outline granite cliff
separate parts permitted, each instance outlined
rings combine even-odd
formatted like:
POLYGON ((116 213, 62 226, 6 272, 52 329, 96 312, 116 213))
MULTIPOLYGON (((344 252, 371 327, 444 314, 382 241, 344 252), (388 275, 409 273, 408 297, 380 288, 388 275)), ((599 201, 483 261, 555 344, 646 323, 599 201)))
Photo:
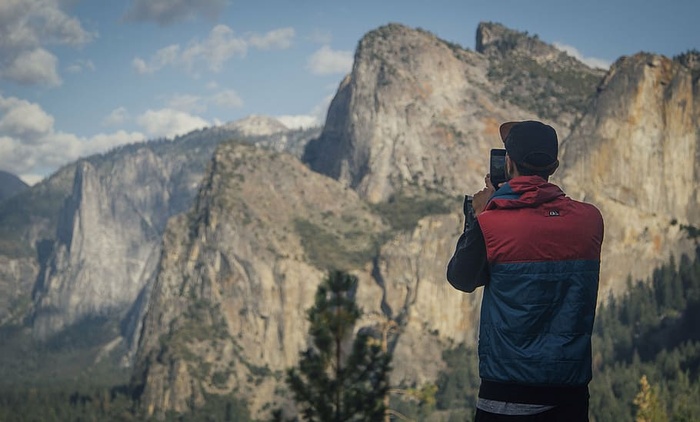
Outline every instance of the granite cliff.
POLYGON ((28 329, 36 340, 43 342, 62 336, 64 331, 81 323, 93 323, 112 333, 110 341, 116 338, 125 346, 133 344, 139 321, 140 303, 145 299, 160 251, 160 240, 169 218, 190 208, 215 147, 224 140, 238 137, 252 144, 279 150, 299 150, 318 130, 284 130, 260 134, 253 128, 242 134, 240 128, 223 126, 197 131, 171 141, 163 140, 126 146, 70 164, 31 189, 16 195, 0 204, 0 264, 0 290, 4 292, 0 309, 0 322, 28 329))
POLYGON ((697 129, 700 118, 700 84, 694 67, 682 64, 692 55, 681 56, 678 61, 645 52, 633 56, 620 58, 612 67, 598 88, 598 93, 569 137, 562 142, 563 167, 557 177, 571 196, 589 200, 600 207, 606 219, 603 271, 605 275, 603 286, 619 292, 625 287, 623 281, 629 273, 635 279, 646 279, 654 267, 668 261, 671 255, 678 257, 693 250, 695 243, 682 226, 698 226, 700 219, 698 188, 700 184, 700 133, 697 129))
MULTIPOLYGON (((173 222, 162 256, 160 278, 153 291, 160 302, 151 301, 139 350, 136 383, 142 385, 149 414, 171 409, 181 412, 203 401, 207 394, 237 394, 247 399, 258 417, 268 401, 284 402, 283 388, 274 376, 295 360, 294 351, 304 347, 303 309, 322 274, 324 261, 313 261, 307 251, 309 241, 288 233, 290 220, 276 222, 253 213, 249 221, 268 223, 251 228, 240 217, 239 206, 251 207, 247 184, 267 187, 257 193, 263 203, 302 201, 309 191, 352 192, 351 203, 369 203, 375 212, 390 204, 440 198, 450 211, 429 213, 404 230, 381 231, 378 251, 350 268, 360 279, 359 305, 367 312, 362 326, 380 330, 392 322, 397 327, 389 339, 395 362, 391 380, 394 385, 417 385, 434 380, 442 365, 441 350, 451 344, 474 344, 479 295, 462 295, 444 282, 444 267, 461 227, 460 194, 480 189, 490 147, 499 147, 497 124, 508 119, 542 118, 558 128, 562 144, 562 166, 554 181, 560 181, 574 198, 590 200, 604 211, 607 229, 601 291, 622 289, 628 273, 642 279, 671 255, 688 251, 692 243, 672 220, 697 226, 697 78, 681 61, 643 54, 619 60, 608 73, 590 68, 532 37, 487 23, 479 28, 478 53, 462 49, 423 31, 392 24, 368 33, 359 43, 352 72, 340 83, 321 136, 308 144, 302 159, 314 170, 333 179, 291 176, 308 170, 295 164, 266 166, 270 168, 289 168, 288 177, 299 183, 291 196, 287 181, 269 180, 264 172, 251 172, 232 146, 221 147, 215 158, 210 177, 220 187, 229 179, 228 189, 206 188, 193 215, 173 222), (209 338, 187 338, 194 320, 183 310, 197 302, 206 310, 206 326, 218 326, 209 338), (541 70, 529 83, 517 68, 494 84, 495 69, 504 69, 503 60, 527 62, 541 70), (249 302, 231 307, 238 299, 226 291, 233 288, 259 291, 256 305, 268 311, 251 314, 249 302), (307 250, 302 256, 278 252, 279 229, 295 250, 307 250), (554 75, 578 75, 576 87, 556 83, 554 75), (269 246, 251 251, 251 237, 268 239, 269 246), (304 298, 282 288, 282 280, 309 294, 304 298), (224 213, 217 204, 216 197, 234 201, 224 213), (263 343, 270 337, 262 327, 278 329, 273 343, 263 343), (297 320, 292 332, 282 329, 282 321, 297 320), (538 94, 525 103, 527 88, 538 94), (561 100, 562 92, 572 94, 575 101, 561 100), (182 308, 171 309, 167 303, 182 303, 182 308), (275 270, 286 267, 284 278, 275 270)), ((311 216, 328 203, 311 201, 302 205, 311 216)), ((340 228, 334 239, 356 237, 340 228)), ((324 229, 317 229, 315 238, 323 238, 324 229)), ((262 162, 287 158, 270 156, 262 162)))
POLYGON ((477 191, 482 184, 489 150, 501 146, 497 134, 498 126, 502 121, 535 118, 546 119, 558 127, 561 138, 568 135, 571 122, 580 116, 587 98, 592 96, 603 72, 593 69, 536 39, 496 24, 483 23, 477 30, 477 52, 466 50, 423 31, 392 24, 368 33, 359 43, 352 73, 343 80, 331 105, 321 137, 308 145, 303 159, 315 170, 328 175, 353 188, 370 202, 376 203, 415 189, 433 189, 452 195, 477 191))
POLYGON ((39 191, 54 199, 41 215, 11 231, 4 222, 13 221, 5 203, 0 204, 0 232, 25 240, 4 244, 0 286, 24 299, 1 316, 14 323, 31 314, 32 330, 39 340, 58 335, 81 320, 99 317, 123 326, 115 336, 136 347, 123 356, 134 354, 132 382, 148 415, 183 412, 203 404, 210 395, 235 395, 247 400, 256 416, 264 417, 270 405, 289 405, 280 374, 297 361, 299 351, 307 346, 305 313, 327 268, 348 269, 361 280, 357 298, 366 315, 357 328, 390 330, 389 344, 394 356, 393 384, 407 386, 433 382, 442 366, 442 349, 461 343, 474 344, 480 296, 457 293, 444 281, 444 270, 462 226, 461 196, 481 189, 490 148, 502 146, 496 130, 502 121, 535 118, 551 123, 560 133, 562 166, 554 178, 573 198, 590 200, 603 211, 606 223, 601 291, 622 291, 628 274, 644 279, 654 266, 694 246, 683 227, 700 225, 698 209, 698 59, 694 53, 672 59, 644 53, 620 59, 608 72, 592 69, 532 36, 486 22, 477 29, 477 51, 466 50, 423 31, 392 24, 370 32, 358 43, 353 70, 340 84, 321 133, 296 133, 256 117, 237 127, 210 128, 175 142, 146 143, 72 164, 41 185, 11 199, 36 197, 39 191), (262 126, 267 132, 244 143, 224 140, 245 138, 240 131, 262 126), (32 301, 25 294, 33 276, 37 280, 32 301))

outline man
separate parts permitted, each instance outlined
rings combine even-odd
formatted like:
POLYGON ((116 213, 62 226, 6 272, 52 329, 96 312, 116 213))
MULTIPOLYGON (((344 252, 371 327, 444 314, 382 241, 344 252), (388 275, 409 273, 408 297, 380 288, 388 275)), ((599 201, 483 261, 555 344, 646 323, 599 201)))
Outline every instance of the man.
POLYGON ((486 187, 472 197, 475 220, 460 237, 447 269, 447 279, 457 289, 472 293, 478 286, 484 286, 481 310, 478 352, 481 383, 475 421, 558 421, 575 422, 588 420, 588 384, 592 377, 591 358, 591 336, 597 299, 603 226, 602 215, 594 206, 567 198, 559 187, 547 181, 558 166, 558 141, 555 129, 539 121, 505 122, 499 129, 506 151, 506 173, 509 180, 496 190, 487 174, 486 187))

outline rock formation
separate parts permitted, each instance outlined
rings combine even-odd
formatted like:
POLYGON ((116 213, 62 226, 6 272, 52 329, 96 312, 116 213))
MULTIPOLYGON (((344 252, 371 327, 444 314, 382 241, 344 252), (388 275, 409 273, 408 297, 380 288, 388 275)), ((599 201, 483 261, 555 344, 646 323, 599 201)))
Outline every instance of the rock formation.
POLYGON ((700 134, 697 130, 700 113, 700 85, 691 68, 663 56, 642 53, 619 59, 613 66, 598 89, 598 94, 573 132, 562 144, 563 167, 559 176, 570 195, 591 201, 600 207, 606 220, 603 269, 606 283, 602 286, 620 292, 625 286, 623 281, 629 273, 634 280, 647 278, 653 268, 667 262, 672 254, 678 257, 693 250, 693 244, 680 225, 697 225, 700 221, 698 189, 700 182, 700 134))
MULTIPOLYGON (((560 134, 562 166, 554 178, 573 198, 590 200, 604 212, 606 228, 601 289, 620 292, 628 275, 644 280, 654 266, 693 247, 683 227, 700 226, 698 206, 698 54, 690 52, 673 60, 646 53, 620 59, 608 72, 588 67, 534 37, 487 22, 477 30, 477 51, 468 51, 424 31, 393 24, 368 33, 359 43, 352 72, 341 82, 322 131, 277 131, 269 120, 254 119, 246 123, 268 133, 249 137, 248 144, 221 141, 244 136, 225 127, 197 131, 179 140, 136 145, 81 161, 60 172, 61 183, 50 181, 27 192, 53 193, 61 213, 29 214, 18 231, 8 230, 5 203, 0 203, 0 232, 28 238, 23 254, 0 256, 0 291, 25 296, 31 275, 38 273, 33 299, 34 333, 44 339, 81 320, 99 315, 122 323, 137 346, 133 380, 147 413, 183 412, 202 404, 210 394, 233 394, 249 401, 255 415, 264 418, 267 406, 285 403, 282 375, 307 345, 305 313, 327 268, 344 268, 360 278, 357 300, 366 314, 357 328, 389 331, 389 346, 394 355, 393 385, 416 385, 434 381, 443 364, 440 356, 445 347, 475 343, 480 296, 457 293, 444 279, 445 267, 462 227, 461 196, 481 189, 490 148, 502 147, 497 130, 502 121, 535 118, 553 124, 560 134)), ((18 321, 29 306, 26 296, 0 315, 3 320, 18 321)))

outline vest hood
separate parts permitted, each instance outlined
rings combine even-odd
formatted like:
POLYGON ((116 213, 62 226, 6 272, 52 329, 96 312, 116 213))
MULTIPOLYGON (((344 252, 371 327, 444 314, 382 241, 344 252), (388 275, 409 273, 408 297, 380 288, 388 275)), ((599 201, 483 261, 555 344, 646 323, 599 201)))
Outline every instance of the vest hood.
POLYGON ((486 207, 486 210, 515 208, 534 207, 561 197, 566 195, 558 186, 548 182, 540 176, 520 176, 512 179, 503 185, 494 193, 486 207))

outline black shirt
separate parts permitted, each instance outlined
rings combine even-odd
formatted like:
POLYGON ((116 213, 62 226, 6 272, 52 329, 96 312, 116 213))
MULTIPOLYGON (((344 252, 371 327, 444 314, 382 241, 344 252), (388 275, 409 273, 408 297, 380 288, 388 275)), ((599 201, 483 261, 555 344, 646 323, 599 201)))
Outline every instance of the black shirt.
POLYGON ((486 247, 483 235, 477 219, 474 219, 473 224, 465 230, 458 240, 455 252, 450 261, 447 268, 447 279, 454 288, 468 293, 473 292, 478 286, 483 286, 488 282, 490 274, 486 257, 486 247))

